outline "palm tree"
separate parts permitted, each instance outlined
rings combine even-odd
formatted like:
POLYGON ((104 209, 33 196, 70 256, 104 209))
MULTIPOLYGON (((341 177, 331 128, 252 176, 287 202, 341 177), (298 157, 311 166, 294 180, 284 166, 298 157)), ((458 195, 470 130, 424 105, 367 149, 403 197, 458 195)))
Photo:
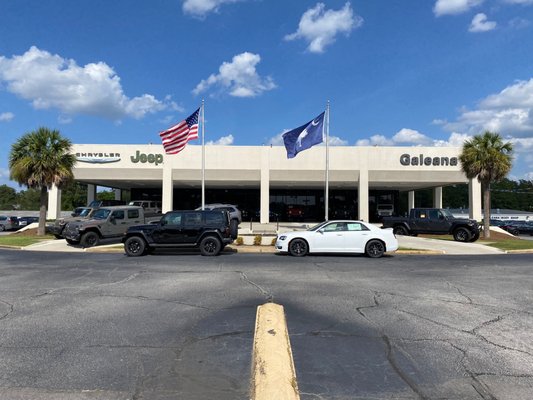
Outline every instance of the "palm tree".
POLYGON ((45 235, 45 229, 47 201, 47 191, 52 185, 61 186, 74 178, 72 170, 76 162, 75 156, 70 153, 71 147, 71 141, 65 138, 56 130, 41 127, 34 131, 27 133, 17 140, 12 146, 9 159, 10 178, 29 188, 40 189, 40 214, 38 235, 45 235))
POLYGON ((512 166, 512 153, 513 147, 511 143, 503 143, 501 136, 497 133, 487 131, 482 135, 476 135, 470 140, 465 141, 462 151, 459 157, 463 171, 469 179, 477 178, 482 185, 484 214, 484 238, 490 238, 490 210, 491 206, 490 197, 490 187, 491 183, 496 182, 504 178, 509 172, 512 166))

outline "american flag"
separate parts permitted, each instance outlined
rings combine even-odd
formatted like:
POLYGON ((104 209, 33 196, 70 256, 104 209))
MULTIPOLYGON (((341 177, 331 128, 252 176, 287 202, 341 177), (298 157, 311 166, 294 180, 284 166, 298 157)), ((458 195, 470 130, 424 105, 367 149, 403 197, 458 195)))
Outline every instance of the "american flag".
POLYGON ((193 140, 198 138, 198 124, 200 108, 191 115, 182 121, 166 130, 159 133, 166 154, 176 154, 183 150, 188 141, 193 140))

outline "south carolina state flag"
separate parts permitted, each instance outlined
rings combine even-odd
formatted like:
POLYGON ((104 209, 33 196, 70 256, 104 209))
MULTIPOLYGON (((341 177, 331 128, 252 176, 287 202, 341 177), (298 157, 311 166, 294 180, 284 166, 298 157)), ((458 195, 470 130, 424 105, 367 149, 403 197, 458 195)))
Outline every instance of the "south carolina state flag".
POLYGON ((282 135, 287 153, 287 158, 294 158, 298 153, 315 145, 323 142, 324 121, 325 111, 319 115, 319 116, 305 124, 282 135))

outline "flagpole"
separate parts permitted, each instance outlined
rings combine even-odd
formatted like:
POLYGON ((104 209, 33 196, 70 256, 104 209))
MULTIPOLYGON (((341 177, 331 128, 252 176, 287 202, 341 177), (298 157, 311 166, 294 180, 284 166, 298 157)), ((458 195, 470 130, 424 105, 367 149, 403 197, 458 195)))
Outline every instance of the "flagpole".
POLYGON ((328 99, 327 103, 326 116, 326 170, 325 193, 325 221, 329 220, 328 213, 329 215, 329 121, 330 103, 328 99))
POLYGON ((202 98, 201 114, 202 136, 202 171, 201 194, 202 200, 201 207, 203 211, 205 207, 205 116, 204 101, 202 98))

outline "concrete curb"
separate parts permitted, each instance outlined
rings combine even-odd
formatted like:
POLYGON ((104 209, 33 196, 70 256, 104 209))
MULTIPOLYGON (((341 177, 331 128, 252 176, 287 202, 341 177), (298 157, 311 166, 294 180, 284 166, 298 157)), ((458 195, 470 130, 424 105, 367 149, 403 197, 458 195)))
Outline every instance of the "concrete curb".
POLYGON ((267 303, 257 308, 253 350, 252 369, 251 400, 296 400, 300 399, 287 326, 283 306, 272 303, 267 303))

